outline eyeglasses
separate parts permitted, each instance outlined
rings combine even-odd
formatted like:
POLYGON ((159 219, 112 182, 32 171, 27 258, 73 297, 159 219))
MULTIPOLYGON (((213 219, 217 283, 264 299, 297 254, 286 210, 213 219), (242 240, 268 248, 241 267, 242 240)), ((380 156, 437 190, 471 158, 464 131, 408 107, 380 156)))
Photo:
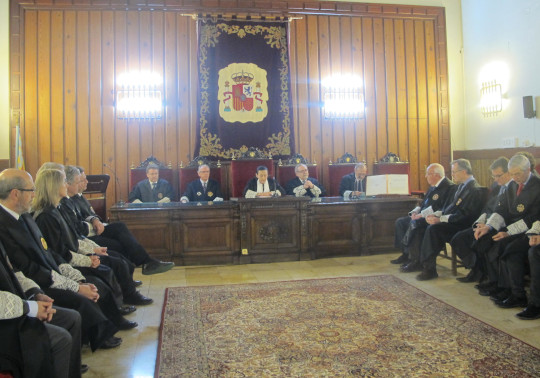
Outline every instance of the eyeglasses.
POLYGON ((490 176, 493 178, 491 179, 498 179, 506 174, 506 172, 501 174, 495 175, 490 176))
POLYGON ((20 188, 14 188, 17 190, 24 192, 35 192, 35 188, 28 189, 20 188))
POLYGON ((454 174, 460 171, 463 171, 465 169, 459 169, 457 170, 451 170, 451 173, 454 174))

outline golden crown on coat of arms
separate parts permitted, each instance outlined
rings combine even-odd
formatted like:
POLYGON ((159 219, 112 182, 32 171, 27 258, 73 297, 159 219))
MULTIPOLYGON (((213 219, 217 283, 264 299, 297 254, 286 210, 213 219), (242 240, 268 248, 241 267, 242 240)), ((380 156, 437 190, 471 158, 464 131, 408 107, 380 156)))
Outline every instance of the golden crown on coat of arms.
POLYGON ((248 84, 254 79, 254 75, 250 73, 242 71, 242 72, 235 73, 231 75, 232 80, 236 83, 239 84, 248 84))

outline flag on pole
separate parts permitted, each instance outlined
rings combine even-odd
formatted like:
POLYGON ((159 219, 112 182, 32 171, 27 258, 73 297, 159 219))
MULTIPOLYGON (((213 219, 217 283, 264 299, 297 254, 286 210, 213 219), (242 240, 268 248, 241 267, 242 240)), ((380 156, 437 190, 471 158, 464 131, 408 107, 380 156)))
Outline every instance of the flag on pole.
POLYGON ((18 124, 16 127, 16 158, 15 156, 16 164, 16 168, 18 169, 25 170, 25 165, 23 155, 22 142, 20 132, 20 127, 18 124))

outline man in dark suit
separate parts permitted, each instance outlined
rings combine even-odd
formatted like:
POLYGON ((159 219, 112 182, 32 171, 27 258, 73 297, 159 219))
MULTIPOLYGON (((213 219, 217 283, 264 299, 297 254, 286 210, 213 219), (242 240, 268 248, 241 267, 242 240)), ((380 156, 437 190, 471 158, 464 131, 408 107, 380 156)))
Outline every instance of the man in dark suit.
POLYGON ((15 169, 7 169, 0 173, 0 240, 5 248, 13 267, 35 282, 50 297, 54 299, 56 305, 76 310, 81 314, 83 337, 90 342, 90 347, 94 350, 100 347, 110 348, 119 346, 123 340, 113 336, 118 330, 111 321, 106 318, 97 304, 99 293, 94 285, 83 283, 84 276, 67 264, 58 265, 55 260, 33 218, 28 214, 35 190, 32 178, 27 172, 15 169))
POLYGON ((135 238, 123 222, 103 223, 99 216, 95 213, 91 205, 82 193, 86 190, 88 182, 83 167, 77 167, 80 173, 78 180, 78 193, 74 193, 70 194, 70 200, 74 202, 75 207, 78 212, 77 216, 82 218, 79 222, 73 223, 79 233, 90 239, 99 245, 106 247, 114 251, 118 252, 136 266, 142 265, 142 274, 149 275, 166 272, 174 267, 174 263, 160 261, 150 256, 144 248, 135 238))
POLYGON ((221 192, 220 185, 216 180, 210 179, 210 166, 203 164, 198 167, 197 172, 199 176, 200 180, 195 180, 189 183, 184 194, 182 195, 181 200, 182 203, 186 203, 190 201, 217 201, 215 202, 223 201, 223 196, 221 192))
MULTIPOLYGON (((425 218, 429 213, 441 210, 447 198, 448 193, 452 193, 454 184, 445 177, 445 171, 443 166, 437 163, 433 163, 426 168, 426 178, 430 187, 426 193, 422 202, 406 216, 398 218, 395 223, 394 246, 402 251, 402 255, 396 259, 391 261, 392 264, 402 264, 402 271, 407 272, 420 268, 419 260, 419 256, 411 256, 409 252, 409 245, 412 240, 421 239, 427 226, 425 218), (418 238, 414 237, 418 232, 418 238), (405 268, 409 264, 411 264, 409 268, 405 268)), ((411 250, 418 251, 418 247, 411 250)))
POLYGON ((346 199, 358 198, 365 194, 366 188, 366 183, 367 167, 365 163, 361 162, 355 165, 354 172, 350 174, 343 176, 340 183, 339 192, 340 196, 342 196, 346 199))
POLYGON ((53 300, 45 294, 36 283, 24 276, 22 272, 14 271, 2 243, 0 241, 0 302, 4 304, 0 307, 0 356, 8 356, 7 362, 0 357, 0 371, 18 372, 26 377, 42 377, 46 376, 65 377, 80 377, 81 373, 89 368, 85 365, 81 368, 81 317, 76 311, 59 307, 53 307, 53 300))
POLYGON ((151 162, 146 169, 147 179, 137 183, 131 192, 128 197, 128 201, 133 203, 148 202, 159 202, 157 203, 171 202, 174 198, 174 190, 167 180, 159 178, 159 167, 151 162))
POLYGON ((486 234, 491 230, 496 230, 494 237, 495 244, 485 252, 488 263, 489 281, 480 287, 480 295, 490 295, 498 306, 503 308, 524 307, 528 306, 524 286, 524 279, 529 241, 526 233, 540 216, 540 179, 531 173, 529 160, 525 156, 516 154, 510 160, 508 164, 508 171, 513 180, 513 184, 500 199, 499 204, 482 229, 475 234, 478 238, 486 234))
POLYGON ((469 282, 481 281, 487 274, 486 265, 483 254, 478 254, 478 249, 485 249, 492 245, 493 241, 492 236, 497 232, 491 231, 478 240, 475 239, 475 230, 484 226, 487 220, 495 210, 499 200, 499 195, 502 195, 507 190, 511 180, 508 170, 508 159, 505 157, 500 157, 493 162, 490 167, 492 177, 495 181, 490 190, 488 200, 479 218, 475 221, 471 227, 456 233, 450 242, 452 249, 460 259, 465 267, 469 268, 470 270, 467 276, 457 278, 458 281, 466 283, 469 282))
POLYGON ((437 214, 428 215, 426 218, 428 225, 420 247, 420 259, 422 266, 422 271, 417 277, 418 280, 429 280, 438 277, 436 269, 436 258, 445 245, 457 232, 470 226, 479 215, 483 205, 482 193, 472 173, 472 169, 469 161, 465 159, 457 159, 451 163, 453 180, 458 186, 455 192, 454 196, 449 196, 446 202, 441 215, 437 214))
POLYGON ((268 168, 265 166, 259 166, 256 171, 256 176, 247 183, 244 189, 244 194, 245 198, 262 198, 277 197, 285 195, 285 191, 277 182, 274 178, 268 178, 268 168))
POLYGON ((309 177, 309 172, 308 167, 304 164, 299 164, 295 166, 295 173, 297 177, 289 181, 286 185, 286 191, 287 195, 293 195, 297 197, 307 196, 312 197, 318 197, 326 195, 324 188, 320 184, 315 178, 309 177))

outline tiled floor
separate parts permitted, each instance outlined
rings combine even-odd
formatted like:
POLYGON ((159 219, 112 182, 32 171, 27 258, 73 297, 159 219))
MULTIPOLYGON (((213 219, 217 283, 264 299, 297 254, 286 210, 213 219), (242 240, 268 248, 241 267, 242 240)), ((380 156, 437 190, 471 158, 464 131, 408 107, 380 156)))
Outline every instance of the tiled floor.
MULTIPOLYGON (((219 266, 211 266, 177 267, 167 273, 151 276, 143 276, 140 269, 136 269, 135 278, 143 281, 141 292, 155 300, 153 305, 141 307, 127 318, 139 322, 139 327, 129 331, 121 331, 116 335, 123 338, 123 343, 119 348, 112 350, 99 350, 92 354, 88 348, 83 351, 83 363, 90 365, 90 371, 84 375, 85 378, 102 377, 153 377, 157 348, 158 333, 165 288, 182 286, 215 285, 337 277, 388 274, 393 274, 407 282, 451 305, 540 349, 540 320, 524 321, 515 317, 517 309, 499 309, 486 297, 479 296, 471 284, 458 283, 451 274, 449 260, 438 259, 439 279, 423 282, 415 280, 416 273, 400 273, 397 266, 389 264, 389 260, 396 257, 396 254, 360 257, 347 257, 283 263, 219 266)), ((459 269, 460 275, 467 274, 465 270, 459 269)))

